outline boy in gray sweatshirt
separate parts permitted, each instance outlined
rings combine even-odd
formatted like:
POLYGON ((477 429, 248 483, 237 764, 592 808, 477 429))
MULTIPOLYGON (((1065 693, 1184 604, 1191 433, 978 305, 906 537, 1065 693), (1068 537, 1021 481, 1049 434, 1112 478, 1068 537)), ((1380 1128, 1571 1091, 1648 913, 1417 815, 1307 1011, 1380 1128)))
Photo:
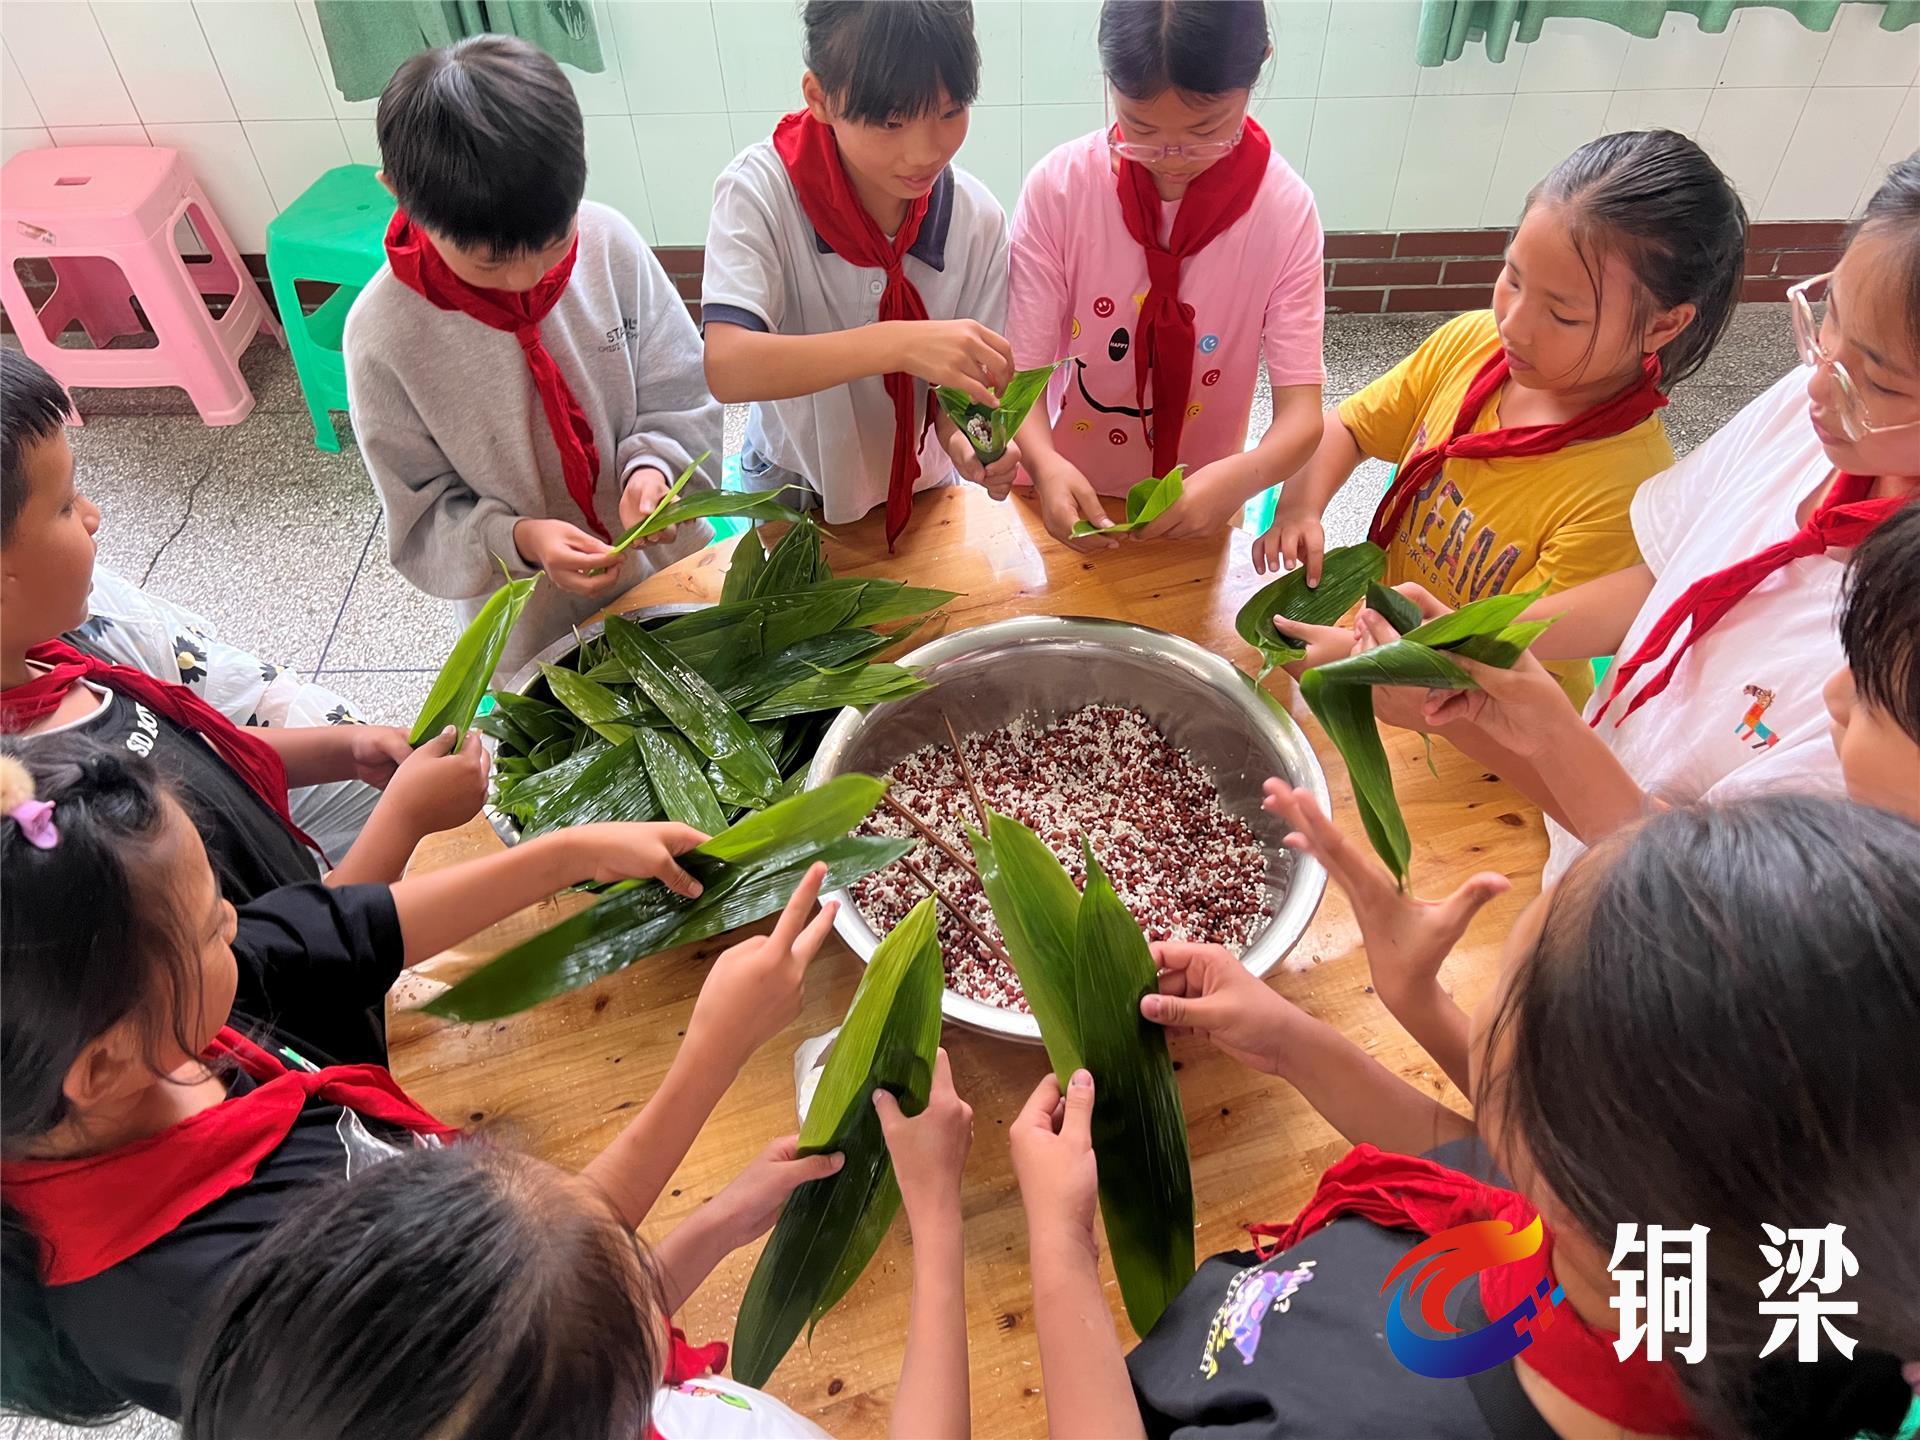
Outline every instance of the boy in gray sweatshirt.
POLYGON ((612 209, 582 201, 587 173, 581 112, 566 77, 551 57, 516 37, 488 34, 415 56, 399 68, 380 99, 377 124, 386 182, 400 202, 387 241, 388 262, 354 303, 343 336, 351 414, 359 445, 384 505, 391 563, 418 588, 455 601, 463 624, 509 576, 545 572, 509 642, 498 674, 503 684, 528 658, 657 568, 701 548, 712 534, 704 521, 668 529, 615 557, 609 542, 656 507, 674 477, 705 451, 711 454, 688 488, 718 483, 723 414, 705 384, 700 340, 680 297, 633 225, 612 209))

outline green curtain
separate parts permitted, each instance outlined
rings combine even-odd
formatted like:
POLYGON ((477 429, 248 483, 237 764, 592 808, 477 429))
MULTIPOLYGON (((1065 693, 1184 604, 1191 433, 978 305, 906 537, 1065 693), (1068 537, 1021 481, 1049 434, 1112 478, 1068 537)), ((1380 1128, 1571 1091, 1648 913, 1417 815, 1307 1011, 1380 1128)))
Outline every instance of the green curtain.
POLYGON ((514 34, 532 42, 563 63, 588 72, 601 72, 605 66, 589 0, 317 0, 316 9, 337 88, 346 100, 377 98, 399 65, 413 54, 485 32, 514 34))
MULTIPOLYGON (((1484 36, 1487 55, 1494 63, 1504 59, 1511 41, 1530 42, 1538 38, 1548 18, 1573 17, 1604 21, 1641 38, 1657 38, 1665 15, 1678 12, 1693 15, 1704 33, 1724 31, 1736 9, 1754 4, 1788 11, 1813 31, 1830 29, 1842 3, 1878 3, 1874 0, 1422 0, 1416 51, 1417 64, 1430 67, 1459 58, 1470 38, 1484 36)), ((1881 29, 1893 32, 1920 22, 1920 0, 1886 0, 1880 22, 1881 29)))

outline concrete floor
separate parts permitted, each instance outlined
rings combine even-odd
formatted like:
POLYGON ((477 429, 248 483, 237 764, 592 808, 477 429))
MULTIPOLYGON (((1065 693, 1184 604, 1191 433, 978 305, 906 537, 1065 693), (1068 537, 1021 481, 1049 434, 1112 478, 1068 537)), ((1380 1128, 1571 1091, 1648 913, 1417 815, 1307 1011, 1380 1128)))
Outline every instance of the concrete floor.
MULTIPOLYGON (((374 722, 409 725, 456 633, 450 604, 418 593, 390 568, 380 508, 342 415, 335 418, 345 444, 337 456, 317 450, 290 362, 271 342, 259 342, 243 360, 256 395, 255 411, 237 426, 211 430, 200 422, 181 392, 161 390, 83 391, 77 396, 86 425, 71 432, 80 487, 104 512, 99 541, 101 562, 213 621, 223 638, 321 679, 357 702, 374 722)), ((1707 366, 1677 391, 1665 415, 1674 450, 1685 455, 1796 362, 1785 305, 1743 305, 1707 366)), ((1324 341, 1330 402, 1354 392, 1410 352, 1444 315, 1330 316, 1324 341)), ((144 1415, 103 1430, 74 1431, 37 1421, 0 1416, 0 1440, 166 1440, 173 1427, 144 1415)), ((1386 465, 1368 461, 1328 508, 1329 543, 1360 539, 1386 478, 1386 465)), ((738 451, 744 426, 743 407, 728 407, 727 451, 738 451)), ((1264 383, 1255 400, 1254 429, 1263 431, 1271 411, 1264 383)))

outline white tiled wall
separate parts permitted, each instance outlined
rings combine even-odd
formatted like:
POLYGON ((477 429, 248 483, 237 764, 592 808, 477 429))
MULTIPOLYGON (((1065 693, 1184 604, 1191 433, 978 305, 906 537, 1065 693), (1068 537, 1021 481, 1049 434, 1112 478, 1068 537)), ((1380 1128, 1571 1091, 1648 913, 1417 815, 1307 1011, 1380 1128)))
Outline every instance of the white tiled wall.
MULTIPOLYGON (((1595 21, 1557 19, 1495 66, 1476 43, 1461 60, 1436 69, 1413 64, 1418 0, 1272 0, 1276 50, 1255 111, 1314 187, 1329 229, 1448 228, 1508 224, 1529 186, 1574 145, 1612 129, 1665 125, 1697 137, 1734 178, 1758 220, 1837 219, 1855 210, 1886 164, 1920 146, 1920 26, 1889 34, 1879 29, 1880 3, 1846 3, 1831 33, 1811 33, 1784 11, 1742 8, 1723 34, 1702 34, 1691 16, 1671 15, 1658 39, 1640 39, 1595 21)), ((311 0, 11 0, 0 8, 0 142, 6 156, 41 145, 164 143, 187 151, 241 247, 263 249, 265 222, 328 165, 377 162, 373 101, 346 102, 336 93, 311 0)), ((587 117, 591 196, 623 208, 657 244, 701 243, 714 174, 798 99, 798 0, 595 0, 607 71, 572 75, 587 117)), ((1011 207, 1026 169, 1053 145, 1100 125, 1104 107, 1093 39, 1098 0, 975 0, 984 79, 962 160, 1011 207)))

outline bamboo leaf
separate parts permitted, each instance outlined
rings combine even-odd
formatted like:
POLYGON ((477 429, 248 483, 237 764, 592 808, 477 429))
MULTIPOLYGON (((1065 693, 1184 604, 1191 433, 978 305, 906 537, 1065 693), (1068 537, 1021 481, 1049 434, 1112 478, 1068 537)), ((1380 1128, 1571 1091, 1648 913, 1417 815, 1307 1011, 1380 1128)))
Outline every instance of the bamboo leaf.
POLYGON ((777 492, 739 492, 708 489, 679 498, 669 506, 664 504, 628 532, 632 542, 676 525, 700 519, 723 517, 746 518, 757 524, 781 521, 796 522, 802 517, 800 512, 780 502, 777 492))
POLYGON ((1272 669, 1305 658, 1305 647, 1291 643, 1274 624, 1276 619, 1314 625, 1334 625, 1365 594, 1368 583, 1379 580, 1385 573, 1385 553, 1369 541, 1325 551, 1320 585, 1308 588, 1304 567, 1296 567, 1261 589, 1246 602, 1236 616, 1236 627, 1241 638, 1261 652, 1263 659, 1263 676, 1272 669))
POLYGON ((969 837, 984 891, 1063 1091, 1083 1059, 1076 1014, 1074 979, 1078 892, 1060 860, 1025 825, 990 811, 986 837, 970 830, 969 837))
POLYGON ((765 917, 783 906, 815 860, 828 863, 827 888, 840 888, 895 861, 912 849, 912 841, 865 836, 845 836, 776 864, 734 867, 703 861, 695 871, 706 888, 698 899, 689 901, 651 880, 614 894, 509 950, 423 1007, 430 1014, 467 1022, 502 1018, 598 980, 640 958, 713 936, 765 917))
POLYGON ((677 734, 642 728, 631 732, 645 765, 653 792, 668 819, 691 826, 712 837, 725 829, 726 817, 712 788, 677 734))
POLYGON ((1144 934, 1114 890, 1098 860, 1083 840, 1087 881, 1078 909, 1075 949, 1075 1007, 1084 1063, 1097 1082, 1092 1131, 1100 1176, 1100 1205, 1110 1253, 1131 1325, 1143 1337, 1194 1274, 1194 1207, 1186 1125, 1163 1029, 1140 1016, 1140 998, 1155 989, 1157 971, 1144 934))
POLYGON ((899 699, 931 688, 909 669, 889 663, 874 663, 859 670, 817 674, 791 684, 746 712, 749 720, 758 722, 850 706, 862 707, 899 699))
POLYGON ((1046 388, 1061 362, 1016 372, 1002 393, 997 407, 980 404, 964 391, 953 387, 938 387, 935 393, 947 416, 967 437, 983 464, 992 464, 1004 457, 1008 444, 1046 388))
POLYGON ((1164 476, 1144 479, 1131 487, 1128 493, 1125 520, 1103 529, 1083 520, 1073 526, 1070 534, 1075 536, 1128 533, 1148 526, 1180 499, 1183 493, 1184 466, 1177 465, 1164 476))
MULTIPOLYGON (((557 829, 599 822, 644 822, 658 819, 662 812, 634 737, 617 746, 584 753, 588 761, 575 772, 570 782, 538 803, 522 831, 522 839, 557 829)), ((579 757, 561 764, 572 765, 579 757)))
POLYGON ((753 594, 758 595, 809 589, 822 579, 832 578, 822 556, 820 529, 810 515, 793 524, 769 554, 766 564, 756 582, 753 594))
POLYGON ((616 655, 633 676, 637 687, 695 747, 746 791, 765 803, 782 779, 772 761, 747 724, 697 671, 636 623, 609 616, 605 632, 616 655))
POLYGON ((1322 673, 1327 684, 1396 685, 1448 690, 1476 688, 1468 675, 1446 653, 1415 642, 1407 635, 1394 641, 1329 662, 1308 673, 1322 673))
POLYGON ((765 568, 767 554, 757 529, 750 529, 736 541, 720 597, 721 604, 726 604, 750 598, 759 573, 765 568))
POLYGON ((899 1206, 900 1198, 871 1093, 883 1087, 897 1096, 905 1114, 917 1114, 926 1106, 939 1036, 942 975, 933 899, 924 900, 883 940, 868 963, 824 1069, 798 1138, 801 1155, 837 1151, 845 1158, 838 1173, 798 1188, 787 1200, 742 1298, 734 1339, 732 1374, 746 1384, 763 1385, 807 1322, 817 1322, 865 1269, 899 1206))
POLYGON ((792 849, 816 846, 854 830, 879 803, 889 784, 885 779, 850 772, 836 777, 818 788, 787 798, 743 819, 697 848, 695 856, 734 865, 766 863, 792 849))
POLYGON ((495 767, 495 805, 511 810, 521 806, 529 811, 571 783, 586 766, 610 747, 589 731, 590 743, 568 758, 542 770, 503 780, 497 760, 495 767))
POLYGON ((862 666, 868 657, 894 642, 891 636, 855 628, 804 638, 751 666, 745 674, 719 687, 723 698, 735 708, 745 711, 791 684, 822 672, 833 673, 847 666, 862 666))
POLYGON ((1308 671, 1300 683, 1300 692, 1347 764, 1354 795, 1370 843, 1395 876, 1397 882, 1404 886, 1411 859, 1411 842, 1393 790, 1391 771, 1375 720, 1370 688, 1328 681, 1323 667, 1308 671))
POLYGON ((1378 614, 1400 635, 1404 635, 1418 627, 1422 622, 1422 613, 1415 602, 1379 581, 1369 581, 1365 594, 1367 608, 1378 614))
POLYGON ((490 687, 507 640, 540 576, 536 575, 525 579, 508 581, 491 595, 454 645, 409 733, 409 744, 419 746, 449 725, 455 727, 456 743, 463 739, 482 697, 490 687))
POLYGON ((650 513, 623 533, 610 547, 613 554, 622 553, 640 538, 654 533, 677 521, 663 518, 675 503, 680 493, 703 462, 711 456, 708 450, 691 462, 671 484, 661 500, 650 513))
POLYGON ((1496 634, 1519 619, 1522 613, 1545 594, 1548 587, 1544 584, 1527 592, 1491 596, 1468 604, 1424 623, 1407 633, 1404 638, 1437 649, 1449 648, 1470 637, 1496 634))
POLYGON ((566 709, 611 745, 618 745, 630 737, 636 728, 629 718, 632 706, 612 689, 564 667, 542 663, 540 669, 549 689, 566 709))

